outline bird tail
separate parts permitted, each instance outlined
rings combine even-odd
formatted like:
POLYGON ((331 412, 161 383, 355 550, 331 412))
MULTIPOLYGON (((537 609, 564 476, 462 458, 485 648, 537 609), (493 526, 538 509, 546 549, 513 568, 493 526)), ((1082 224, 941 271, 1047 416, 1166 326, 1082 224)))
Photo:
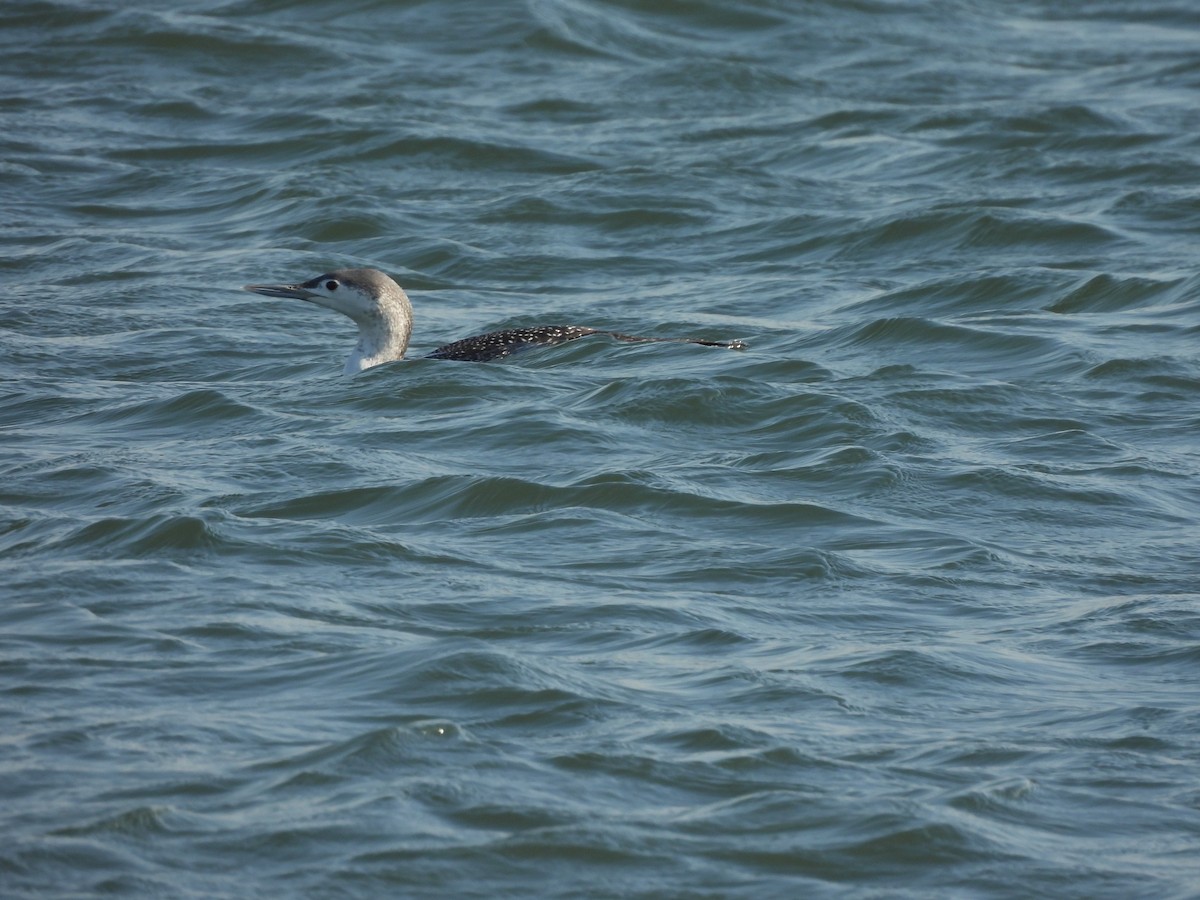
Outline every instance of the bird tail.
POLYGON ((716 347, 741 351, 747 349, 747 345, 742 341, 738 340, 728 341, 715 341, 692 338, 682 338, 635 336, 612 331, 598 331, 594 332, 605 335, 619 341, 634 343, 667 342, 689 343, 703 346, 716 347))

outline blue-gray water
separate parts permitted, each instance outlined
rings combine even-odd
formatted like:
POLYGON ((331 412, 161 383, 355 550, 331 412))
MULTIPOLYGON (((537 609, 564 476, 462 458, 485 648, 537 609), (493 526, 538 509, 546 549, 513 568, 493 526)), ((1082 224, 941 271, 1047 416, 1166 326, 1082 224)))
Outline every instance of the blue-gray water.
POLYGON ((1200 890, 1200 10, 1191 1, 673 0, 85 2, 15 0, 0 7, 0 468, 0 893, 5 897, 1191 897, 1200 890), (485 329, 566 322, 637 333, 747 340, 748 352, 590 340, 481 365, 415 359, 340 378, 354 326, 325 309, 241 293, 245 282, 295 281, 347 264, 383 267, 408 287, 417 310, 414 354, 485 329))

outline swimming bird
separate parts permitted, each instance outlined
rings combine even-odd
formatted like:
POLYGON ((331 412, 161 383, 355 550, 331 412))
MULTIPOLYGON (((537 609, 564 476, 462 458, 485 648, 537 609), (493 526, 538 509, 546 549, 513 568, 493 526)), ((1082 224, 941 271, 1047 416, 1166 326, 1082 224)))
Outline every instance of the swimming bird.
MULTIPOLYGON (((358 341, 344 368, 344 374, 353 374, 378 365, 403 358, 411 336, 413 316, 411 303, 400 285, 383 272, 370 268, 349 268, 332 271, 298 284, 256 284, 244 286, 244 290, 265 296, 305 300, 347 315, 358 327, 358 341)), ((640 337, 583 326, 551 325, 491 332, 459 340, 438 348, 424 358, 482 362, 502 359, 517 351, 537 346, 552 346, 592 335, 600 335, 626 342, 680 342, 739 350, 746 349, 742 341, 713 341, 685 338, 640 337)))

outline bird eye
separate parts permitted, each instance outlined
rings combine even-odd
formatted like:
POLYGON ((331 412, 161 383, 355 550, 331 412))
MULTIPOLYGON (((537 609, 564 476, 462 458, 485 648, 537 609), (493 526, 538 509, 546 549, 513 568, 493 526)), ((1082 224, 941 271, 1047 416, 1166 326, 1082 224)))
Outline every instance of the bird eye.
POLYGON ((325 283, 325 286, 328 291, 334 291, 339 287, 339 282, 335 280, 331 279, 325 283))

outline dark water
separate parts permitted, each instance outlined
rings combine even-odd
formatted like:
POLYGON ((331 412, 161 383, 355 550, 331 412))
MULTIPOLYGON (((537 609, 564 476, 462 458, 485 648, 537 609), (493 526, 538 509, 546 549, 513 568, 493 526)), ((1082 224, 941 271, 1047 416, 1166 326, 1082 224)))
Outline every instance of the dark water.
POLYGON ((7 897, 727 897, 1186 897, 1200 895, 1200 275, 1200 9, 1193 2, 610 0, 114 3, 16 0, 0 6, 0 425, 0 893, 7 897), (414 352, 486 329, 566 322, 640 333, 747 340, 749 351, 585 341, 487 366, 414 359, 339 378, 354 329, 328 310, 240 293, 245 282, 294 281, 346 264, 380 266, 407 286, 418 310, 414 352))

